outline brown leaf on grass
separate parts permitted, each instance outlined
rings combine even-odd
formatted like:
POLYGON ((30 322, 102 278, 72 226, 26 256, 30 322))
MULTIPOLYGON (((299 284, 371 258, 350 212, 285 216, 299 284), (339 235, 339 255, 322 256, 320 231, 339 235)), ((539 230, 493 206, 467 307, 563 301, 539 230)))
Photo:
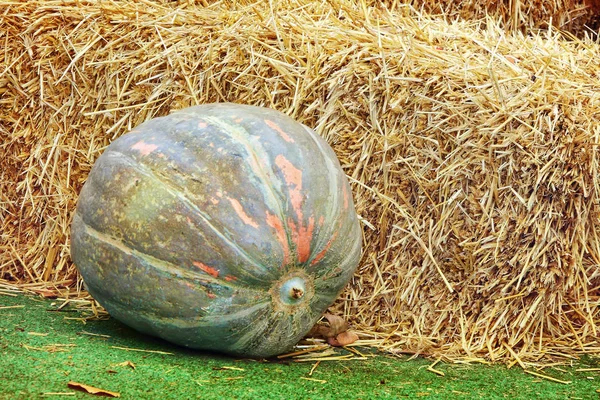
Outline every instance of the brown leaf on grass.
POLYGON ((100 396, 111 397, 117 398, 120 397, 120 393, 108 391, 103 389, 98 388, 88 385, 72 381, 68 382, 68 387, 72 389, 82 391, 91 394, 100 396))
POLYGON ((331 337, 326 340, 332 346, 336 347, 340 347, 348 345, 353 343, 359 339, 356 333, 350 331, 346 331, 339 334, 335 337, 331 337))
POLYGON ((346 332, 348 328, 347 322, 341 317, 327 313, 323 315, 327 320, 329 322, 329 326, 323 335, 326 338, 334 337, 341 333, 346 332))
POLYGON ((329 333, 329 327, 324 325, 316 324, 309 332, 307 335, 309 337, 319 337, 326 338, 329 333))
POLYGON ((358 340, 358 336, 353 332, 348 331, 348 323, 341 317, 326 313, 324 317, 330 325, 316 325, 309 334, 324 337, 331 346, 339 347, 348 345, 358 340))

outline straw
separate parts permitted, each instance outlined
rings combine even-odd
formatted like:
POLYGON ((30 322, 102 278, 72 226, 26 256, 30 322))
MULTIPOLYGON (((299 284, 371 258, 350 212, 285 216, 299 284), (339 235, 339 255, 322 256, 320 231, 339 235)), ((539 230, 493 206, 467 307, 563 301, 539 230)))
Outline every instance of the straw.
POLYGON ((596 0, 548 0, 541 2, 537 0, 492 0, 482 1, 470 0, 466 1, 442 0, 369 0, 368 5, 383 5, 391 9, 396 9, 410 3, 416 8, 428 14, 441 16, 450 21, 458 19, 479 20, 484 20, 489 17, 501 22, 505 29, 527 31, 545 29, 551 26, 562 30, 566 30, 579 35, 583 35, 598 32, 599 24, 598 13, 600 9, 600 2, 596 0))

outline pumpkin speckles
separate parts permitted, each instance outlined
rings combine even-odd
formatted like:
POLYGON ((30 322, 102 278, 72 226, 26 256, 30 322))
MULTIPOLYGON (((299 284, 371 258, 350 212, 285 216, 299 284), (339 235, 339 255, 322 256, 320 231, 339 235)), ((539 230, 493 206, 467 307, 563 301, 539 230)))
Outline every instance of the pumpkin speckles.
POLYGON ((288 350, 305 335, 348 282, 360 259, 362 237, 347 181, 334 154, 325 142, 311 130, 280 113, 270 109, 232 104, 211 104, 188 108, 164 117, 151 120, 135 128, 135 134, 126 134, 111 143, 95 164, 80 195, 72 226, 72 257, 92 295, 113 316, 134 328, 181 345, 247 357, 269 357, 288 350))

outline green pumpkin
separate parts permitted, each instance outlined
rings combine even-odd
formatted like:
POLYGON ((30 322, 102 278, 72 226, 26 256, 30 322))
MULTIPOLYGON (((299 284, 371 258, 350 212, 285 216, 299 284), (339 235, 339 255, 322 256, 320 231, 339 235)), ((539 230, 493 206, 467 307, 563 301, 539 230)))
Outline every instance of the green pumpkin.
POLYGON ((72 222, 71 255, 90 293, 113 317, 138 330, 184 346, 248 357, 268 357, 290 350, 312 327, 349 281, 360 259, 362 237, 348 182, 334 153, 327 143, 310 129, 279 112, 265 108, 225 103, 191 107, 144 123, 111 143, 96 162, 82 190, 72 222))

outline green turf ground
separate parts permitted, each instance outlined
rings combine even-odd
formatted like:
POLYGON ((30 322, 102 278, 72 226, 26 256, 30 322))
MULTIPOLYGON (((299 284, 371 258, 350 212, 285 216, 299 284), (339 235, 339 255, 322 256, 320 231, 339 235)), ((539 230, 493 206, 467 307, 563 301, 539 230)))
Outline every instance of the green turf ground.
POLYGON ((0 399, 92 399, 96 396, 68 388, 68 382, 72 381, 119 393, 123 399, 381 399, 389 398, 470 399, 599 399, 600 373, 595 371, 581 372, 576 369, 595 367, 597 363, 591 358, 571 367, 547 368, 544 373, 571 383, 560 384, 526 374, 519 368, 508 369, 502 366, 439 364, 435 367, 446 375, 441 377, 426 369, 433 361, 422 359, 409 361, 380 354, 372 355, 366 360, 323 361, 310 373, 316 362, 242 360, 191 351, 139 334, 113 320, 82 322, 80 312, 68 306, 57 312, 60 302, 23 296, 0 295, 0 399))

